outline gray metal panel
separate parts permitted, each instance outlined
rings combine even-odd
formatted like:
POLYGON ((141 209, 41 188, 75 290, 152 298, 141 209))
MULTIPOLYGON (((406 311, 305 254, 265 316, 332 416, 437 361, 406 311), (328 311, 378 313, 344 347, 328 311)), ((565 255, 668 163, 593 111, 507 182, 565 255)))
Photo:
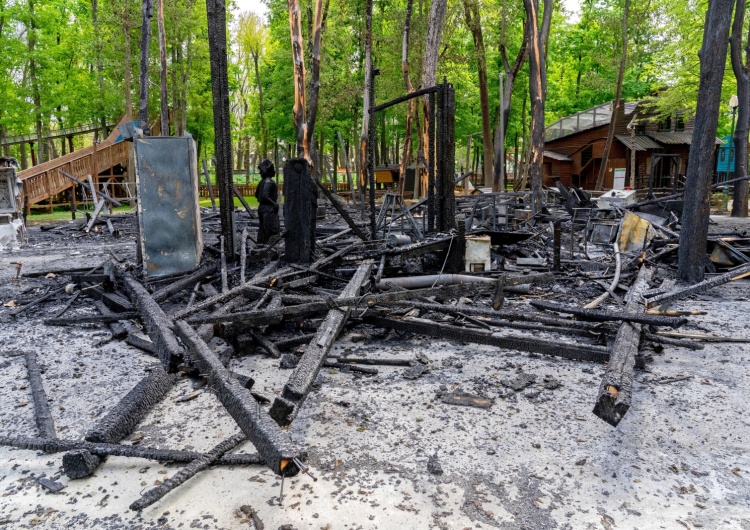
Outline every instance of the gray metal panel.
POLYGON ((194 270, 199 265, 202 252, 202 243, 198 189, 197 165, 195 143, 191 137, 146 137, 135 140, 135 168, 138 196, 138 214, 140 225, 144 274, 151 278, 194 270))

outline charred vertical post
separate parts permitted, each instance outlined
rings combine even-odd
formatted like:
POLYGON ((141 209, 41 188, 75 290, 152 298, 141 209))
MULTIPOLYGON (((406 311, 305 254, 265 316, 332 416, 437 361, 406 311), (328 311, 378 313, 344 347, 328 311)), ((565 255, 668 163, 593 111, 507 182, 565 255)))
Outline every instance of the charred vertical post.
POLYGON ((206 0, 207 10, 210 61, 212 85, 214 128, 215 133, 214 148, 216 163, 216 178, 219 190, 221 231, 224 238, 224 250, 230 262, 235 260, 234 213, 233 190, 231 127, 229 107, 229 95, 227 66, 226 23, 226 11, 225 0, 206 0))
MULTIPOLYGON (((367 164, 369 191, 370 223, 370 233, 371 239, 375 239, 377 231, 376 226, 375 198, 375 173, 374 152, 377 139, 376 136, 376 114, 371 114, 368 125, 368 159, 367 164)), ((369 89, 370 93, 369 102, 370 108, 367 112, 371 112, 374 105, 375 87, 375 76, 379 75, 379 70, 372 68, 369 89)))
POLYGON ((440 133, 440 141, 442 145, 442 155, 441 159, 442 171, 439 176, 442 188, 442 201, 440 206, 443 220, 440 230, 447 231, 456 227, 455 212, 455 187, 454 183, 455 149, 454 127, 455 123, 455 98, 454 89, 452 85, 444 81, 443 98, 443 112, 442 129, 440 133))
POLYGON ((425 147, 428 154, 428 181, 427 185, 428 207, 428 232, 435 232, 435 218, 436 214, 435 209, 435 122, 436 114, 435 109, 436 97, 435 93, 430 93, 429 97, 428 112, 429 117, 428 128, 428 145, 425 147))
POLYGON ((291 263, 301 263, 308 264, 313 261, 317 202, 317 190, 310 176, 310 166, 305 158, 295 158, 287 161, 284 167, 284 188, 285 202, 283 207, 285 228, 285 242, 286 262, 291 263))
POLYGON ((561 222, 559 219, 554 222, 553 227, 553 271, 559 271, 561 267, 561 222))

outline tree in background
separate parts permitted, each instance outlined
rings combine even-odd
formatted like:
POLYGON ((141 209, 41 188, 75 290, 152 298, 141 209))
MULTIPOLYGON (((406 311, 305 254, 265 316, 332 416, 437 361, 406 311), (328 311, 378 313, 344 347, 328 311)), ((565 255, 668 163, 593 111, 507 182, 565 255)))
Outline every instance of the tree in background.
MULTIPOLYGON (((737 118, 737 125, 734 132, 735 162, 734 178, 746 177, 748 168, 748 130, 750 122, 750 33, 745 41, 745 50, 746 56, 744 65, 742 59, 742 37, 746 8, 746 2, 739 0, 737 2, 730 40, 730 52, 732 68, 737 82, 738 109, 737 118)), ((748 217, 748 182, 744 180, 734 183, 732 217, 748 217)))

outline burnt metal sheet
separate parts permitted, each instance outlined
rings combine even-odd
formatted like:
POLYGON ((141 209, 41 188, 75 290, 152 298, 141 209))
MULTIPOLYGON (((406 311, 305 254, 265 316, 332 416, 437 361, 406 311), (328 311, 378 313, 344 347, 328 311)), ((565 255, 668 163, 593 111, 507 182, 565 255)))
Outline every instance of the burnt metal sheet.
POLYGON ((138 195, 138 217, 141 235, 140 242, 143 259, 144 274, 150 278, 191 271, 198 267, 202 251, 202 243, 198 188, 197 164, 195 142, 191 137, 143 137, 135 140, 135 170, 138 195))

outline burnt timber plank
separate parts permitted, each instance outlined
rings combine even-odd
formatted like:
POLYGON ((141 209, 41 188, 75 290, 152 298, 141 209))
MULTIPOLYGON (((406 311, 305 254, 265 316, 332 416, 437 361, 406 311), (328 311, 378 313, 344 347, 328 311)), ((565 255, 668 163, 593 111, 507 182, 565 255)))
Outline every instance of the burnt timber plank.
POLYGON ((30 389, 33 401, 35 412, 36 423, 41 437, 49 439, 56 439, 56 434, 54 422, 49 408, 47 396, 45 392, 41 375, 41 371, 37 361, 36 351, 28 350, 25 355, 30 389))
MULTIPOLYGON (((601 382, 596 403, 593 410, 594 414, 613 426, 617 426, 629 409, 632 399, 632 386, 635 363, 635 357, 638 351, 641 337, 642 325, 634 322, 623 322, 618 330, 607 367, 601 382)), ((648 288, 653 272, 642 265, 636 280, 626 296, 626 311, 636 313, 644 310, 642 293, 648 288)))
POLYGON ((584 319, 596 321, 614 321, 618 320, 643 324, 661 326, 666 326, 676 328, 686 324, 688 320, 683 317, 675 317, 632 313, 625 311, 616 311, 580 308, 575 306, 571 306, 543 300, 532 300, 531 305, 537 308, 552 311, 571 314, 584 319))
POLYGON ((186 345, 194 363, 208 379, 210 388, 215 389, 218 398, 246 436, 254 445, 270 469, 276 473, 291 476, 299 471, 292 463, 292 459, 299 456, 286 433, 264 412, 249 392, 230 373, 223 365, 216 355, 200 337, 196 331, 184 321, 177 321, 175 325, 178 334, 186 345))
MULTIPOLYGON (((275 399, 270 411, 271 416, 280 426, 288 426, 296 416, 320 370, 333 344, 342 330, 350 314, 350 308, 341 309, 335 308, 328 312, 315 337, 311 340, 298 364, 285 386, 281 397, 275 399)), ((369 278, 372 268, 372 261, 359 266, 354 275, 342 292, 339 298, 346 299, 358 295, 362 286, 369 278)))
POLYGON ((745 277, 750 274, 750 262, 723 274, 708 279, 690 286, 654 296, 648 300, 647 307, 651 308, 661 304, 678 300, 694 294, 698 294, 706 291, 714 287, 745 277))
POLYGON ((416 318, 400 319, 371 316, 367 316, 363 321, 377 327, 391 329, 458 341, 495 346, 505 349, 509 349, 551 356, 555 356, 574 360, 604 363, 608 361, 609 353, 606 348, 600 346, 583 344, 568 344, 560 342, 553 342, 525 336, 506 335, 501 333, 455 326, 416 318))
POLYGON ((175 373, 183 355, 183 349, 179 344, 174 334, 172 322, 159 305, 139 282, 133 278, 130 273, 124 272, 121 276, 121 282, 131 298, 135 300, 137 308, 143 319, 148 334, 155 346, 157 356, 160 360, 165 371, 169 373, 175 373))

